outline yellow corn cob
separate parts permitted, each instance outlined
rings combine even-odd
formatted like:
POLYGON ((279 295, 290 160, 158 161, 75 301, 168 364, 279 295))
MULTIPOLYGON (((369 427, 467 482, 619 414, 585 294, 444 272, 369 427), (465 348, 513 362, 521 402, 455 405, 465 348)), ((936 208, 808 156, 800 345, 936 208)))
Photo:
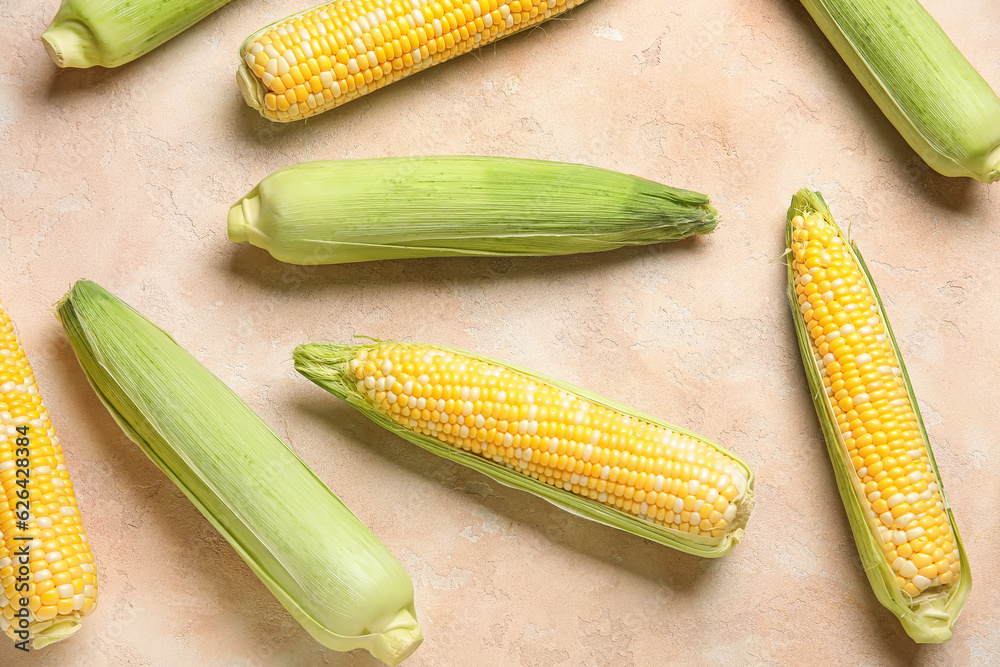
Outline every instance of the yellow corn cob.
POLYGON ((406 76, 532 26, 580 4, 583 0, 337 0, 275 23, 250 36, 240 48, 241 64, 237 79, 246 102, 274 121, 298 120, 326 111, 406 76))
POLYGON ((62 639, 79 629, 81 619, 93 611, 97 601, 97 582, 93 555, 81 521, 73 488, 59 443, 41 399, 34 377, 9 317, 0 304, 0 478, 4 491, 0 496, 0 579, 0 629, 26 649, 29 636, 35 649, 62 639))
POLYGON ((800 318, 797 323, 804 357, 813 382, 818 414, 828 432, 828 442, 841 491, 870 580, 882 603, 900 617, 908 633, 918 642, 946 641, 971 584, 965 559, 906 373, 875 288, 855 248, 846 241, 818 193, 803 191, 795 196, 789 218, 790 277, 800 318))
POLYGON ((295 350, 296 368, 307 377, 366 412, 389 419, 401 435, 418 434, 413 441, 443 455, 490 474, 503 483, 536 493, 574 512, 631 531, 638 525, 642 535, 677 547, 701 555, 722 556, 742 534, 752 502, 752 472, 725 450, 682 430, 626 413, 601 398, 460 351, 414 344, 384 343, 366 346, 305 345, 295 350))

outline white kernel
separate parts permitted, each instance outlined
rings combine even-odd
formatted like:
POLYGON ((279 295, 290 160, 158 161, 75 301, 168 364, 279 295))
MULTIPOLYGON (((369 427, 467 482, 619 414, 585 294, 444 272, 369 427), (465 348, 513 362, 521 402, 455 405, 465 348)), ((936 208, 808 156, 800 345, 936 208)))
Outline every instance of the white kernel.
POLYGON ((415 409, 417 406, 417 401, 416 397, 412 396, 411 395, 407 401, 407 407, 411 410, 415 409))
POLYGON ((44 474, 51 474, 52 470, 50 466, 39 466, 34 469, 34 473, 39 475, 44 474))
POLYGON ((928 578, 918 574, 913 578, 913 582, 914 586, 921 590, 925 589, 931 585, 931 580, 928 578))
POLYGON ((684 500, 681 498, 676 498, 673 506, 673 510, 676 514, 680 514, 684 509, 684 500))
POLYGON ((841 333, 845 336, 855 333, 856 329, 852 324, 848 323, 843 325, 840 329, 841 333))
POLYGON ((606 465, 602 467, 601 471, 600 476, 602 480, 607 480, 609 476, 610 472, 610 466, 606 465))
POLYGON ((723 514, 723 518, 727 523, 732 521, 736 517, 737 508, 735 504, 730 504, 727 508, 723 514))
POLYGON ((882 524, 888 526, 892 526, 894 522, 894 518, 891 513, 887 511, 879 515, 879 518, 882 524))
POLYGON ((905 534, 907 541, 917 539, 925 534, 925 528, 917 526, 918 527, 907 530, 905 534))
POLYGON ((503 446, 508 447, 512 446, 513 442, 513 435, 509 433, 505 433, 503 437, 503 446))
POLYGON ((469 435, 469 429, 467 426, 463 425, 460 429, 460 437, 463 438, 467 438, 469 435))
POLYGON ((720 495, 717 489, 711 487, 706 495, 706 502, 712 504, 716 502, 720 495))
POLYGON ((52 563, 61 560, 62 556, 60 552, 56 551, 52 551, 45 554, 45 559, 48 563, 52 563))
POLYGON ((907 562, 904 558, 898 557, 893 561, 892 566, 893 570, 899 572, 900 570, 907 562))
POLYGON ((895 546, 900 546, 908 541, 905 532, 901 531, 893 531, 892 536, 892 541, 895 546))
POLYGON ((409 395, 413 394, 413 390, 414 384, 412 380, 408 380, 403 386, 402 394, 409 395))
POLYGON ((907 479, 912 483, 919 481, 924 478, 924 473, 919 470, 915 470, 907 475, 907 479))
POLYGON ((397 403, 398 397, 393 391, 388 391, 386 394, 386 399, 390 405, 397 403))
POLYGON ((589 461, 593 453, 593 445, 588 444, 584 448, 582 456, 582 460, 589 461))
POLYGON ((485 425, 485 420, 484 416, 481 414, 476 416, 475 421, 475 426, 478 428, 483 428, 485 425))
POLYGON ((46 581, 52 578, 51 572, 47 569, 43 569, 36 571, 34 578, 36 584, 46 581))
POLYGON ((85 595, 81 593, 73 596, 73 610, 76 611, 81 610, 84 605, 85 601, 85 595))
POLYGON ((876 490, 868 494, 867 498, 869 502, 873 503, 878 500, 881 496, 881 492, 876 490))
POLYGON ((907 513, 902 515, 895 520, 895 526, 898 528, 906 528, 910 523, 914 521, 916 517, 913 513, 907 513))
POLYGON ((74 588, 72 584, 63 584, 56 587, 56 589, 60 597, 65 599, 73 597, 74 593, 74 588))
POLYGON ((895 507, 906 500, 906 497, 901 493, 896 493, 887 499, 887 503, 890 509, 895 507))
POLYGON ((36 519, 36 524, 38 528, 43 529, 47 529, 52 527, 52 520, 48 517, 40 517, 36 519))
POLYGON ((462 416, 468 416, 473 412, 474 406, 471 402, 466 401, 462 406, 462 416))
POLYGON ((384 359, 381 365, 381 370, 384 375, 388 375, 392 372, 393 365, 390 359, 384 359))
POLYGON ((729 476, 723 473, 718 479, 716 484, 716 488, 720 491, 725 491, 729 484, 730 480, 729 476))
POLYGON ((8 381, 0 386, 0 393, 6 394, 13 391, 17 385, 13 381, 8 381))
POLYGON ((907 494, 906 499, 907 503, 912 505, 920 500, 920 494, 914 492, 909 493, 911 494, 907 494))
POLYGON ((662 491, 665 483, 665 479, 662 474, 658 474, 655 478, 654 483, 654 491, 658 492, 662 491))

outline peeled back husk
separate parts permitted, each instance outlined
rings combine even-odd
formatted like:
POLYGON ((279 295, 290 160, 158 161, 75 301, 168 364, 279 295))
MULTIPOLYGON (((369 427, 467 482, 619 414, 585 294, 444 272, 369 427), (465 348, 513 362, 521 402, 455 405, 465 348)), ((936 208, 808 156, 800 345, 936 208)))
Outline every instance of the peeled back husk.
POLYGON ((918 643, 939 643, 948 639, 971 589, 972 580, 968 562, 931 448, 930 443, 910 381, 876 286, 856 246, 840 232, 822 196, 817 192, 801 189, 793 198, 787 216, 786 245, 791 253, 793 238, 793 218, 815 212, 837 229, 845 248, 856 262, 877 305, 879 318, 884 325, 886 338, 895 356, 906 391, 908 401, 914 412, 928 460, 928 467, 933 473, 954 538, 961 565, 958 582, 912 598, 901 590, 894 571, 883 550, 874 518, 861 503, 865 491, 850 459, 847 446, 837 426, 831 399, 826 389, 804 316, 797 299, 792 261, 788 261, 788 284, 797 338, 815 408, 823 432, 839 490, 866 575, 880 603, 897 616, 908 635, 918 643))
POLYGON ((122 429, 185 494, 225 538, 288 611, 316 640, 336 651, 364 648, 389 665, 396 665, 418 647, 423 638, 414 613, 412 582, 404 568, 370 531, 244 401, 161 330, 93 282, 81 281, 58 303, 58 315, 89 382, 122 429))
POLYGON ((444 156, 321 161, 294 165, 274 172, 231 208, 228 219, 229 239, 267 249, 278 261, 307 265, 424 257, 560 255, 672 241, 714 230, 717 215, 707 196, 604 169, 546 161, 487 157, 444 156))
POLYGON ((968 176, 989 184, 1000 176, 1000 100, 990 86, 963 55, 939 25, 917 0, 801 0, 818 25, 883 112, 910 145, 931 168, 946 176, 968 176))

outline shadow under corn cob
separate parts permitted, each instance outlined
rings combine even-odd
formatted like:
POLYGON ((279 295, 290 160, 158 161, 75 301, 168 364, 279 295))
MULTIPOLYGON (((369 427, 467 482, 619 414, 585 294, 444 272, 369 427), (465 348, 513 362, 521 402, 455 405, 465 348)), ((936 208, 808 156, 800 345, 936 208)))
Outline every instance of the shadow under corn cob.
POLYGON ((229 239, 235 242, 247 242, 267 250, 277 259, 294 264, 322 264, 421 257, 558 255, 603 251, 627 246, 669 242, 714 230, 718 216, 706 195, 595 167, 538 160, 461 156, 429 156, 325 161, 296 164, 273 172, 231 208, 228 218, 229 239))

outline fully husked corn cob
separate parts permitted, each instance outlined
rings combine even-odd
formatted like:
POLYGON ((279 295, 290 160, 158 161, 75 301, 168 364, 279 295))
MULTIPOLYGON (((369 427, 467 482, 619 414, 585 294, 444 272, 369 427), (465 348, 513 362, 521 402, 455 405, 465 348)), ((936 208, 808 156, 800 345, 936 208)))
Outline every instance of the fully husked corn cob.
POLYGON ((149 52, 191 26, 231 0, 63 0, 57 14, 42 37, 45 48, 54 63, 60 67, 86 68, 95 66, 116 67, 129 62, 149 52))
POLYGON ((971 575, 913 392, 874 284, 856 247, 846 240, 819 194, 804 190, 794 196, 788 215, 787 240, 790 255, 789 278, 800 347, 842 496, 868 577, 881 602, 899 617, 908 634, 918 642, 946 641, 971 587, 971 575))
POLYGON ((745 463, 713 443, 573 387, 518 368, 456 350, 418 344, 378 343, 360 346, 315 344, 300 346, 294 354, 298 372, 353 405, 372 420, 424 448, 485 473, 504 484, 532 492, 569 511, 699 556, 722 556, 742 537, 752 504, 753 475, 745 463))
POLYGON ((929 166, 945 176, 970 177, 989 183, 1000 177, 1000 99, 918 0, 801 0, 818 25, 882 111, 910 145, 929 166))
POLYGON ((78 509, 72 482, 67 471, 63 454, 31 369, 7 312, 0 303, 0 458, 0 528, 3 532, 0 549, 0 628, 15 641, 26 646, 29 638, 36 649, 68 637, 80 628, 82 618, 93 611, 97 602, 97 581, 93 555, 78 509))
POLYGON ((268 176, 231 208, 228 218, 229 239, 235 242, 247 242, 265 249, 281 261, 305 265, 423 257, 556 255, 603 251, 621 247, 673 241, 714 230, 717 213, 705 195, 608 170, 558 162, 491 157, 429 156, 419 157, 319 161, 282 168, 268 176))
POLYGON ((247 103, 273 122, 298 120, 326 111, 406 76, 532 26, 572 8, 584 0, 336 0, 271 24, 250 36, 240 48, 239 86, 247 103))
POLYGON ((296 620, 320 643, 338 652, 364 648, 389 665, 397 665, 419 646, 423 638, 415 615, 412 583, 404 568, 370 530, 236 394, 156 326, 91 281, 78 281, 57 306, 58 315, 88 379, 107 409, 126 433, 199 509, 296 620))

